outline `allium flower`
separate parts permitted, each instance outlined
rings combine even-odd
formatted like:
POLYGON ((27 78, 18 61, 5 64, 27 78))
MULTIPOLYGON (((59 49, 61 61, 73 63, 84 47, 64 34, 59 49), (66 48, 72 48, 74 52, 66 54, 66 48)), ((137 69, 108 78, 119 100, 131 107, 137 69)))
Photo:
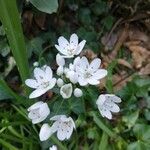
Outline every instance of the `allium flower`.
POLYGON ((66 84, 61 87, 60 92, 60 93, 64 99, 67 99, 71 97, 72 93, 73 90, 72 85, 71 83, 67 84, 66 84))
POLYGON ((78 83, 82 86, 85 86, 89 84, 94 85, 96 85, 100 83, 100 81, 99 80, 103 78, 107 75, 107 70, 103 69, 99 69, 101 62, 102 61, 98 58, 95 58, 89 65, 89 63, 86 57, 82 57, 82 58, 77 57, 74 62, 69 68, 71 69, 69 70, 71 71, 67 72, 67 76, 71 77, 72 79, 72 77, 77 78, 78 83))
POLYGON ((41 122, 46 119, 49 114, 50 114, 50 110, 47 104, 48 103, 45 103, 41 101, 37 102, 28 108, 29 114, 28 113, 28 118, 31 119, 33 124, 35 124, 41 122))
POLYGON ((39 136, 41 141, 44 141, 48 139, 53 133, 57 132, 57 135, 58 139, 62 141, 66 139, 69 139, 73 131, 73 127, 75 130, 75 124, 72 118, 70 117, 67 118, 65 115, 57 115, 53 117, 49 120, 51 120, 55 121, 51 127, 47 124, 43 124, 43 126, 41 128, 39 136))
POLYGON ((108 118, 108 119, 112 119, 112 113, 110 112, 114 112, 116 113, 120 111, 120 109, 116 103, 120 103, 121 101, 122 100, 118 97, 112 94, 101 94, 98 98, 96 102, 97 105, 100 112, 102 116, 108 118))
POLYGON ((53 146, 48 149, 50 150, 57 150, 57 148, 54 144, 53 146))
POLYGON ((25 82, 26 85, 30 87, 35 89, 29 96, 29 98, 35 98, 40 96, 47 92, 47 91, 51 89, 55 86, 56 80, 57 79, 53 78, 53 74, 51 68, 48 66, 43 66, 42 68, 38 68, 38 67, 34 69, 34 75, 35 79, 27 79, 25 82))
POLYGON ((77 87, 74 91, 74 96, 77 97, 81 97, 83 94, 82 90, 78 88, 77 87))
POLYGON ((56 49, 62 54, 63 54, 64 59, 65 58, 70 58, 75 56, 73 55, 79 55, 83 48, 86 42, 85 40, 84 40, 79 43, 78 42, 78 36, 76 34, 72 34, 70 38, 70 41, 69 42, 62 36, 58 38, 58 45, 55 45, 56 49))

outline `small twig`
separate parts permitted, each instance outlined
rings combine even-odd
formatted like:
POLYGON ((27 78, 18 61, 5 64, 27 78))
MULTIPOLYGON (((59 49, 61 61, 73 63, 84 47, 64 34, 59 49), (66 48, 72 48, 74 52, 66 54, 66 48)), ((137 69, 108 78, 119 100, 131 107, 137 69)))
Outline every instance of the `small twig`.
POLYGON ((124 18, 120 18, 120 19, 116 21, 116 22, 113 26, 107 37, 105 45, 106 43, 106 46, 112 34, 116 28, 120 23, 123 19, 124 18))
POLYGON ((115 83, 114 82, 113 86, 116 86, 131 76, 136 72, 132 72, 134 73, 129 74, 115 83))
POLYGON ((120 49, 120 47, 121 47, 123 43, 126 39, 128 35, 129 24, 126 24, 124 29, 121 34, 120 37, 115 45, 115 46, 110 56, 114 58, 115 58, 117 54, 120 49))

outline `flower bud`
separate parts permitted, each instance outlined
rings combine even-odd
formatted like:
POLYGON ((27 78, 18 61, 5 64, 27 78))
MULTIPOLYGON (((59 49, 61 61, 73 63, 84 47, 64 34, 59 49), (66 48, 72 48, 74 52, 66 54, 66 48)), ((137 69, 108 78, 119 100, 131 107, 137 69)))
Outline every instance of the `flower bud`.
POLYGON ((61 66, 59 66, 57 70, 57 75, 59 76, 63 74, 63 67, 61 66))
POLYGON ((60 77, 57 81, 57 85, 58 87, 62 87, 64 83, 62 79, 60 77))
POLYGON ((33 65, 34 67, 38 67, 39 65, 39 63, 38 62, 34 62, 33 65))
POLYGON ((77 97, 81 97, 83 94, 82 90, 78 88, 77 87, 74 91, 74 96, 77 97))

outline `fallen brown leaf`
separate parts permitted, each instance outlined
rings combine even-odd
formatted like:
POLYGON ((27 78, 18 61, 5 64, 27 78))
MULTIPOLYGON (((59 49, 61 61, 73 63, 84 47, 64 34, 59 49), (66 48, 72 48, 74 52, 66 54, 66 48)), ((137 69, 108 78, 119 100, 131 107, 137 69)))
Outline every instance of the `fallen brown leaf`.
POLYGON ((118 59, 117 62, 118 60, 118 64, 122 65, 131 69, 133 68, 132 65, 125 60, 123 59, 118 59))

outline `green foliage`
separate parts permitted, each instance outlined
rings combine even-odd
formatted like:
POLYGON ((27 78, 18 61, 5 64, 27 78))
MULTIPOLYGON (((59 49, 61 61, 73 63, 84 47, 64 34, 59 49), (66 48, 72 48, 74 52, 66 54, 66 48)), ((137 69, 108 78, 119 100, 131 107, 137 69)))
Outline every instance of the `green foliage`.
POLYGON ((43 12, 51 14, 52 13, 57 11, 58 5, 58 0, 38 0, 40 1, 34 0, 29 0, 37 9, 43 12))
MULTIPOLYGON (((55 144, 59 149, 64 150, 68 149, 103 150, 150 150, 150 129, 149 125, 150 117, 150 98, 149 94, 150 88, 150 79, 145 77, 134 76, 132 81, 128 82, 126 86, 115 93, 122 98, 122 102, 120 105, 121 110, 119 114, 114 115, 113 120, 109 121, 100 117, 97 107, 96 102, 100 92, 105 94, 106 90, 109 93, 114 92, 113 85, 113 74, 116 72, 118 65, 116 60, 112 60, 107 69, 108 73, 106 85, 101 91, 96 87, 94 88, 90 86, 83 88, 83 96, 79 98, 72 97, 71 99, 64 100, 59 96, 57 94, 59 89, 54 89, 55 96, 46 98, 43 96, 40 100, 46 100, 50 107, 51 113, 45 122, 49 122, 49 118, 54 115, 61 114, 71 115, 76 121, 76 130, 69 141, 61 142, 56 139, 54 134, 49 140, 42 142, 39 141, 39 132, 41 125, 32 125, 27 116, 27 107, 36 101, 29 100, 22 95, 21 87, 19 87, 18 94, 11 90, 4 80, 0 80, 0 100, 11 100, 9 101, 1 101, 0 106, 0 149, 4 150, 8 149, 13 150, 48 150, 49 147, 55 144)), ((0 26, 0 54, 4 57, 11 56, 10 49, 14 57, 23 81, 26 79, 29 74, 28 60, 31 65, 30 70, 32 70, 34 61, 38 61, 41 66, 45 64, 51 65, 54 72, 56 69, 55 62, 55 55, 57 52, 54 48, 57 39, 60 35, 67 36, 74 32, 78 34, 80 38, 87 40, 86 48, 91 50, 99 55, 102 50, 101 37, 110 31, 116 19, 110 8, 109 2, 103 0, 81 1, 74 1, 70 0, 66 1, 59 1, 60 3, 58 14, 46 15, 46 21, 47 25, 44 29, 34 28, 37 20, 34 15, 35 15, 39 9, 41 11, 50 14, 57 11, 58 7, 58 0, 29 0, 38 10, 34 11, 36 10, 28 3, 24 6, 23 1, 19 0, 20 16, 27 9, 21 7, 26 7, 32 12, 33 20, 28 16, 32 21, 32 23, 34 30, 37 34, 31 35, 31 39, 26 39, 26 46, 25 48, 24 38, 22 31, 18 12, 16 7, 15 0, 0 0, 0 15, 3 26, 0 26), (27 60, 26 47, 27 46, 28 58, 27 60)), ((9 81, 15 74, 15 77, 19 74, 14 69, 12 74, 8 76, 9 81)), ((42 24, 42 18, 39 22, 42 24)), ((8 66, 5 63, 3 67, 8 66)))
POLYGON ((5 28, 6 35, 8 39, 11 49, 17 64, 20 75, 22 79, 23 84, 25 80, 29 75, 29 68, 27 59, 27 55, 24 40, 24 38, 20 22, 19 18, 19 14, 17 9, 16 2, 15 0, 10 0, 12 1, 6 0, 0 0, 0 4, 2 8, 1 10, 0 8, 0 19, 2 22, 4 30, 5 28))
POLYGON ((13 97, 11 93, 10 93, 6 83, 2 80, 0 80, 0 100, 8 99, 12 99, 13 97))

